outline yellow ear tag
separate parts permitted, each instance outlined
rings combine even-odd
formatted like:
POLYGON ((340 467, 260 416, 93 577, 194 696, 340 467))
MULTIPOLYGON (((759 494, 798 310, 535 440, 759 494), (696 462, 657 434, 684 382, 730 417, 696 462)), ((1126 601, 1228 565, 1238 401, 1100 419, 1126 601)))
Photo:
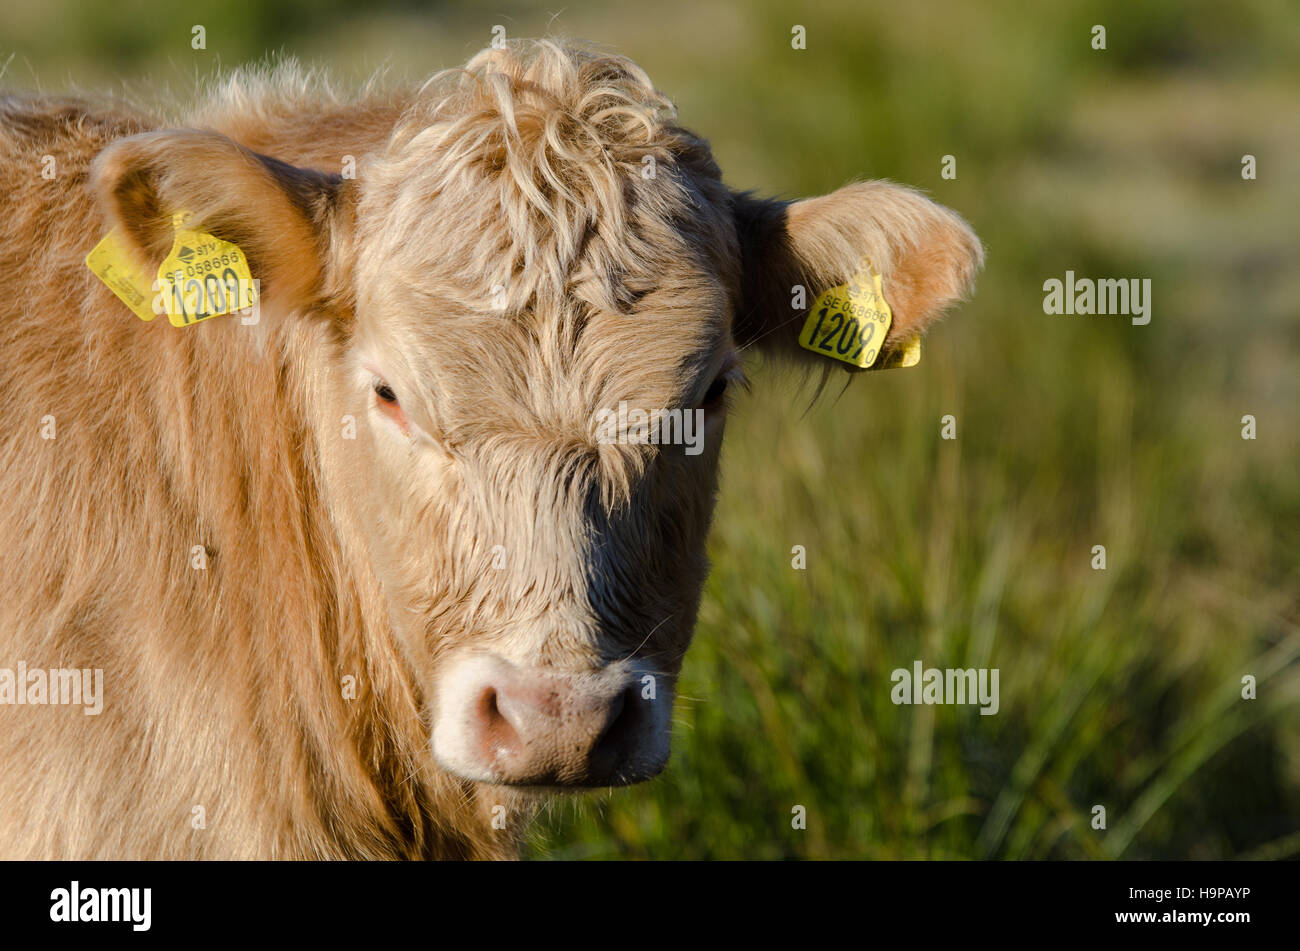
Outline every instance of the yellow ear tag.
POLYGON ((184 214, 174 216, 175 237, 172 250, 158 269, 158 299, 173 326, 183 327, 210 318, 248 309, 256 302, 258 291, 244 254, 238 246, 205 233, 184 228, 184 214))
POLYGON ((184 227, 185 214, 173 215, 174 239, 172 250, 159 267, 156 281, 150 281, 131 258, 117 230, 113 230, 87 255, 86 264, 141 320, 151 321, 157 313, 166 313, 172 326, 184 327, 209 318, 249 309, 258 301, 258 288, 242 250, 235 244, 184 227))
POLYGON ((915 366, 920 362, 921 354, 921 337, 915 337, 906 344, 903 348, 889 352, 881 361, 875 369, 904 368, 915 366))
POLYGON ((876 360, 881 345, 891 326, 892 312, 883 296, 881 276, 866 261, 862 270, 848 283, 830 288, 820 294, 814 302, 799 336, 799 345, 814 353, 844 362, 862 369, 870 368, 876 360))
POLYGON ((144 271, 137 266, 119 235, 117 229, 112 229, 87 255, 85 262, 92 272, 120 299, 144 321, 151 321, 156 316, 152 308, 151 282, 144 271))

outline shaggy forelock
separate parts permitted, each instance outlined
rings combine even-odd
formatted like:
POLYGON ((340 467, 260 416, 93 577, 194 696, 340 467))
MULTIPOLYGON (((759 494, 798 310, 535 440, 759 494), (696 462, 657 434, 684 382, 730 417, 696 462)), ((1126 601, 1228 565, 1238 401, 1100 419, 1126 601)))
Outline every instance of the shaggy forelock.
MULTIPOLYGON (((630 59, 544 39, 481 52, 463 68, 441 72, 428 81, 397 124, 386 150, 364 170, 366 218, 381 224, 383 240, 372 243, 366 262, 395 278, 431 288, 445 308, 445 286, 432 287, 429 270, 460 285, 466 309, 482 310, 496 288, 507 313, 575 297, 603 310, 622 311, 653 286, 667 263, 690 253, 689 231, 717 213, 713 205, 724 197, 716 169, 703 142, 675 125, 675 109, 630 59), (428 246, 435 212, 440 240, 436 249, 428 246)), ((716 221, 699 238, 718 241, 716 221)))

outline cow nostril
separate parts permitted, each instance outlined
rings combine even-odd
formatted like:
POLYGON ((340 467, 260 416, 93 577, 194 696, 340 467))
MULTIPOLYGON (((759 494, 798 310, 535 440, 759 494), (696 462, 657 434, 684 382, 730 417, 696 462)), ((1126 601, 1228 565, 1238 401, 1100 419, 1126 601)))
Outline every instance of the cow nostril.
POLYGON ((609 764, 609 768, 614 768, 627 758, 638 740, 642 718, 639 699, 635 688, 630 688, 619 693, 610 704, 606 727, 592 749, 592 763, 609 764))
POLYGON ((514 726, 500 708, 496 689, 488 686, 480 695, 475 712, 477 717, 483 728, 483 735, 488 751, 492 754, 507 754, 521 746, 523 742, 514 726))

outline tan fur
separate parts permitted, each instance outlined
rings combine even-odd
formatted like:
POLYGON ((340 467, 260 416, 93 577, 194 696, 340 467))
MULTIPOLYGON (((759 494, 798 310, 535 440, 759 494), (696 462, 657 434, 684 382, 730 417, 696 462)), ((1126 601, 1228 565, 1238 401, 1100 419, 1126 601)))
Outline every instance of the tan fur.
POLYGON ((980 260, 979 244, 959 218, 907 189, 872 182, 791 206, 726 190, 704 142, 677 126, 671 105, 627 59, 540 41, 489 52, 421 87, 335 96, 324 81, 293 68, 233 74, 190 111, 146 113, 119 105, 11 97, 0 99, 0 169, 9 190, 0 230, 0 578, 0 664, 104 669, 105 712, 89 718, 77 707, 0 706, 0 858, 436 858, 513 856, 535 795, 457 779, 429 756, 429 716, 440 664, 482 646, 537 666, 583 671, 635 653, 672 686, 690 637, 703 581, 724 411, 711 411, 705 451, 597 443, 591 422, 598 408, 696 406, 733 351, 752 345, 787 355, 803 314, 790 311, 790 283, 816 291, 848 278, 866 253, 880 269, 897 316, 890 343, 915 335, 966 288, 980 260), (253 328, 224 317, 181 329, 135 318, 81 263, 112 226, 153 269, 170 245, 170 214, 184 208, 200 228, 241 244, 263 286, 263 319, 253 328), (371 386, 378 365, 418 435, 404 436, 382 416, 371 386), (491 809, 508 806, 509 829, 492 829, 491 809), (338 176, 345 154, 358 159, 357 180, 338 176), (55 156, 57 178, 41 178, 41 156, 55 156), (57 439, 40 438, 43 417, 55 417, 57 439), (194 545, 205 546, 207 569, 190 566, 194 545), (343 677, 358 680, 357 700, 342 697, 343 677), (193 828, 193 807, 206 809, 206 828, 193 828))

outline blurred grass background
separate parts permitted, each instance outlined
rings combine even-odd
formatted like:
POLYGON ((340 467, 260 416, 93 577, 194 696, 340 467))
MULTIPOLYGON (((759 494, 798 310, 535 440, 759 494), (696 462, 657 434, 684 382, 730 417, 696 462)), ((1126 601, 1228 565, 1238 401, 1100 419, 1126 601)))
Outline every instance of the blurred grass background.
POLYGON ((989 261, 974 299, 931 333, 919 368, 862 376, 842 395, 805 411, 809 395, 763 370, 731 421, 712 550, 715 566, 681 684, 671 767, 651 785, 555 802, 536 829, 537 857, 776 858, 1279 858, 1300 855, 1300 276, 1300 11, 1290 0, 898 4, 858 0, 814 5, 678 0, 633 4, 452 3, 228 0, 171 7, 129 0, 106 5, 10 0, 0 8, 0 56, 7 88, 186 90, 216 69, 281 53, 329 65, 342 78, 427 75, 486 46, 497 23, 513 38, 553 33, 595 40, 634 57, 678 104, 683 122, 708 137, 733 186, 789 197, 826 192, 856 178, 884 177, 919 186, 968 217, 987 245, 989 261), (1080 276, 1152 279, 1152 324, 1134 328, 1125 318, 1044 316, 1042 282, 1070 269, 1080 276), (920 658, 929 667, 999 667, 1002 710, 985 718, 973 707, 893 706, 889 673, 920 658), (1258 700, 1240 699, 1242 675, 1258 677, 1258 700), (191 25, 206 26, 207 51, 190 49, 191 25), (1258 180, 1241 180, 1241 157, 1257 156, 1258 180), (1091 25, 1107 26, 1107 50, 1091 49, 1091 25), (940 440, 942 415, 956 416, 958 439, 940 440), (1241 439, 1242 415, 1257 417, 1258 440, 1241 439), (1090 569, 1095 544, 1107 546, 1108 570, 1090 569), (792 25, 807 28, 807 50, 791 49, 792 25), (1107 829, 1090 828, 1093 805, 1107 807, 1107 829), (807 808, 807 830, 791 829, 792 806, 807 808), (792 546, 806 546, 807 570, 791 568, 792 546), (941 158, 956 157, 957 179, 941 179, 941 158))

